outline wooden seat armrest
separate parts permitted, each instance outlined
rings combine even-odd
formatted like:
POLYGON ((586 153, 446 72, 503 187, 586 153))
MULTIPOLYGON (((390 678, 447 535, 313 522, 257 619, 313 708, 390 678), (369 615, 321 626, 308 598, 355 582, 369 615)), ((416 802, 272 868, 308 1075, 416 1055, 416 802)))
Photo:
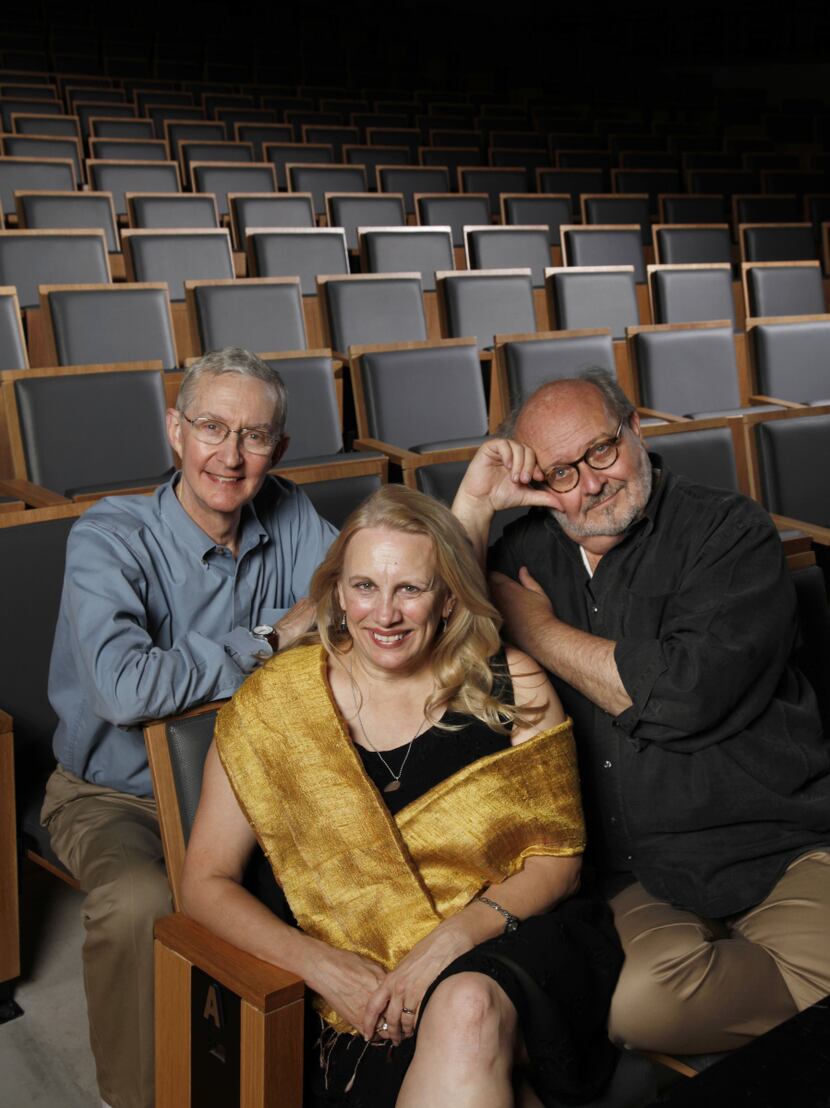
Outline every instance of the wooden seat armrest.
POLYGON ((72 502, 79 503, 86 503, 99 500, 106 497, 126 495, 148 495, 156 492, 158 488, 157 484, 148 486, 140 486, 125 488, 120 488, 116 490, 103 490, 80 493, 72 497, 72 502))
POLYGON ((655 418, 664 420, 669 423, 680 422, 689 422, 688 417, 681 416, 641 406, 638 406, 636 410, 639 415, 645 416, 651 418, 655 418))
POLYGON ((808 406, 800 403, 769 396, 762 394, 751 394, 748 399, 751 405, 776 405, 786 408, 801 409, 808 406))
POLYGON ((0 734, 7 733, 13 731, 13 717, 0 708, 0 734))
POLYGON ((377 451, 385 454, 393 461, 400 465, 413 465, 421 456, 413 452, 382 441, 371 438, 359 438, 354 441, 354 447, 358 450, 377 451))
POLYGON ((173 952, 185 958, 254 1007, 265 1013, 278 1009, 303 997, 305 988, 303 980, 290 972, 261 960, 223 940, 201 924, 181 913, 176 913, 156 921, 154 932, 156 940, 173 952))
POLYGON ((324 463, 304 465, 284 465, 275 467, 270 472, 298 484, 344 477, 377 474, 385 481, 387 477, 389 459, 385 457, 368 457, 364 454, 357 452, 352 454, 339 455, 324 463))
POLYGON ((0 483, 0 493, 16 497, 25 502, 29 507, 38 508, 51 507, 73 503, 69 499, 53 491, 21 478, 1 478, 0 483))
POLYGON ((426 465, 464 461, 470 461, 475 455, 481 444, 446 448, 438 450, 415 454, 416 461, 412 464, 412 468, 419 468, 426 465))
POLYGON ((798 530, 803 532, 811 538, 814 543, 823 546, 830 546, 830 528, 777 514, 771 512, 771 517, 778 530, 798 530))

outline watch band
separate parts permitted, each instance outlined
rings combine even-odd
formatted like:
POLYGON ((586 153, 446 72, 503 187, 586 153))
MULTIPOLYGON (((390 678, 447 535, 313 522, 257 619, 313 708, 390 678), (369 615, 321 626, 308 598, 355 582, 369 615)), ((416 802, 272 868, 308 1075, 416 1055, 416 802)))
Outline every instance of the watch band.
POLYGON ((507 933, 516 931, 520 922, 519 918, 512 914, 505 908, 486 896, 479 896, 478 900, 482 903, 492 908, 504 917, 505 921, 505 926, 504 931, 507 933))

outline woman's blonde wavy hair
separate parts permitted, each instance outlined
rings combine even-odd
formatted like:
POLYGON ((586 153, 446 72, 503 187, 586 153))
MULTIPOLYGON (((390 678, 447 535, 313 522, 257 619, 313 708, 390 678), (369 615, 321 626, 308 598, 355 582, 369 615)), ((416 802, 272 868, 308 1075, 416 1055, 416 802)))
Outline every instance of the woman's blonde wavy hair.
MULTIPOLYGON (((353 648, 350 633, 340 629, 344 613, 338 598, 337 586, 343 570, 346 550, 352 537, 362 529, 382 527, 408 534, 426 535, 432 541, 436 557, 438 584, 454 596, 455 604, 444 630, 437 633, 431 657, 436 689, 425 707, 430 718, 439 717, 445 705, 449 710, 474 716, 496 732, 507 733, 511 725, 532 719, 535 712, 501 700, 493 694, 495 676, 489 660, 500 650, 501 617, 487 597, 485 578, 461 524, 444 505, 430 497, 401 485, 382 486, 351 514, 312 579, 309 595, 316 606, 319 638, 330 655, 345 655, 353 648)), ((438 723, 444 730, 457 730, 455 725, 438 723)))

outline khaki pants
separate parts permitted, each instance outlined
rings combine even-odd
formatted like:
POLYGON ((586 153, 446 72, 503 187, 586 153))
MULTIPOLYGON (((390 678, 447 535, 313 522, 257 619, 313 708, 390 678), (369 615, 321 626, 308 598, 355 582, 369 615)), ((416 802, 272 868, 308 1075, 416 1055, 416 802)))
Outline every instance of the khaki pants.
POLYGON ((612 1040, 635 1048, 674 1053, 707 1053, 735 1049, 830 993, 830 852, 819 849, 795 859, 765 899, 745 913, 719 921, 706 920, 651 897, 638 882, 610 900, 626 957, 610 1009, 609 1030, 612 1040))
POLYGON ((86 896, 81 914, 86 931, 83 953, 84 977, 92 1048, 101 1097, 114 1108, 152 1108, 154 1101, 153 976, 153 926, 155 919, 172 911, 154 799, 135 797, 84 782, 59 766, 48 781, 41 820, 49 830, 53 851, 79 881, 86 896))

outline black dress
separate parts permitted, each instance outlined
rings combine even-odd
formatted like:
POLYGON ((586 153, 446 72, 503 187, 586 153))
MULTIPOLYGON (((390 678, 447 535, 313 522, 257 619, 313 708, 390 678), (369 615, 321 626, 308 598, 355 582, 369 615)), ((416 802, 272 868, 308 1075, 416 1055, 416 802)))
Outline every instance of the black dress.
MULTIPOLYGON (((549 912, 523 921, 515 932, 483 943, 452 962, 429 987, 421 1006, 422 1013, 438 983, 454 973, 473 971, 487 974, 501 986, 516 1007, 530 1062, 528 1077, 546 1108, 583 1102, 596 1097, 612 1074, 618 1056, 606 1033, 608 1007, 623 958, 609 910, 603 902, 574 896, 549 912)), ((319 1018, 307 1005, 305 1106, 315 1108, 343 1105, 352 1108, 392 1108, 415 1047, 416 1036, 395 1047, 388 1043, 366 1046, 362 1038, 321 1031, 319 1018)), ((381 792, 392 778, 376 753, 357 748, 365 767, 393 815, 419 796, 469 763, 506 747, 510 741, 474 719, 447 714, 444 721, 466 724, 460 731, 446 732, 433 727, 413 742, 398 791, 381 792)), ((405 755, 406 745, 382 754, 397 775, 405 755)))

